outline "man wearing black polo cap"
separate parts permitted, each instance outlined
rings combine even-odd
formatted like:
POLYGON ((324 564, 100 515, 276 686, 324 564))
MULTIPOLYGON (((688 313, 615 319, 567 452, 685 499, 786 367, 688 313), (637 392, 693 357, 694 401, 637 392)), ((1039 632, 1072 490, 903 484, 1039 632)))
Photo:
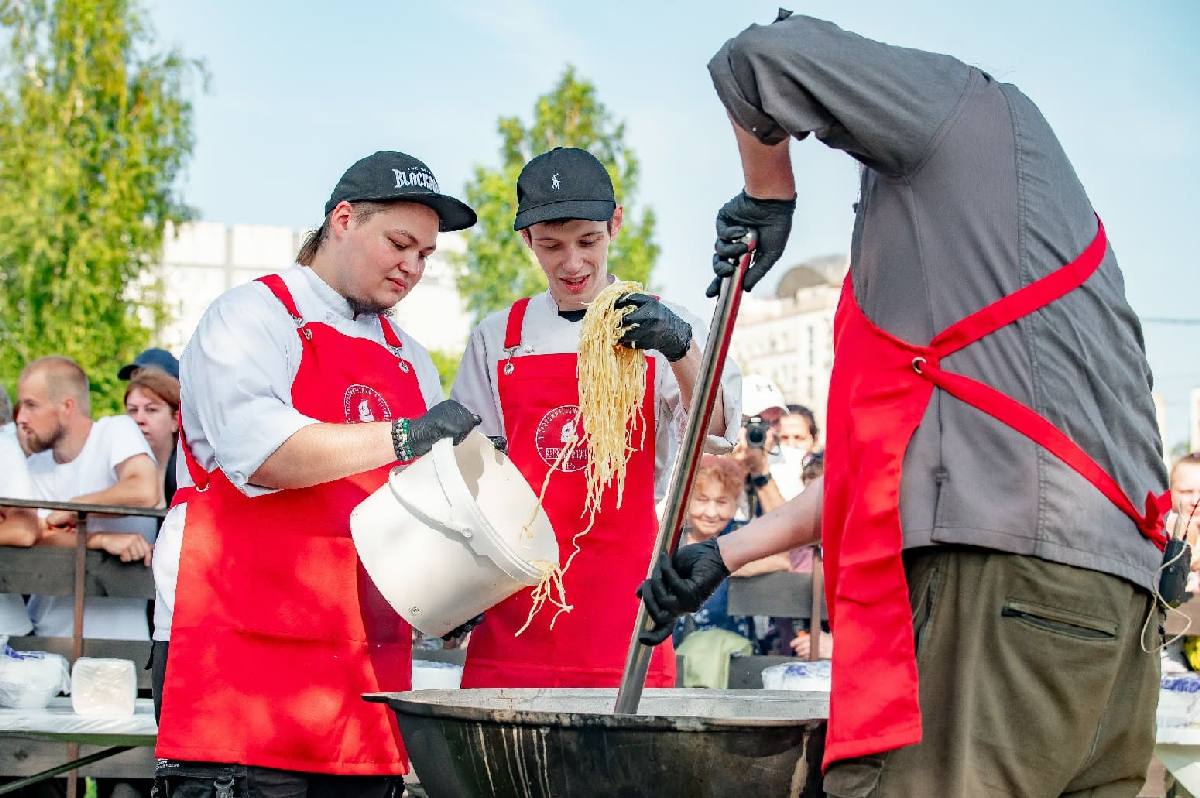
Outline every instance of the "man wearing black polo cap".
MULTIPOLYGON (((518 211, 514 224, 546 275, 549 290, 487 317, 471 335, 452 395, 482 418, 481 430, 490 436, 506 436, 510 458, 537 492, 557 461, 543 505, 555 529, 563 564, 574 550, 572 539, 587 525, 583 515, 587 440, 561 463, 557 457, 563 443, 580 434, 576 364, 582 318, 588 305, 614 278, 608 272, 608 248, 621 227, 622 215, 607 170, 584 149, 558 148, 535 158, 524 167, 517 184, 518 211)), ((630 294, 619 303, 636 308, 627 316, 622 345, 646 351, 648 367, 644 402, 645 436, 629 461, 620 508, 610 489, 565 578, 566 596, 575 609, 558 617, 551 631, 548 616, 536 619, 518 638, 513 635, 525 622, 532 602, 526 589, 489 611, 469 644, 463 687, 612 687, 618 684, 637 605, 632 592, 645 575, 657 526, 655 502, 663 497, 701 359, 695 336, 704 336, 704 326, 684 310, 644 294, 630 294)), ((740 379, 733 367, 727 370, 710 429, 710 447, 728 449, 738 432, 740 379)), ((674 656, 661 651, 650 667, 651 686, 674 685, 674 656)))
POLYGON ((424 454, 443 436, 459 442, 479 420, 455 401, 443 401, 437 372, 425 350, 387 317, 419 280, 439 232, 470 227, 477 217, 468 206, 442 193, 428 166, 401 152, 378 152, 349 167, 326 202, 324 220, 302 245, 297 266, 224 293, 205 313, 181 360, 185 474, 160 538, 177 552, 177 567, 156 567, 160 600, 174 611, 156 617, 156 658, 170 638, 157 751, 159 788, 165 796, 379 796, 397 794, 406 763, 397 728, 385 708, 361 701, 363 692, 409 689, 411 675, 410 628, 381 598, 358 562, 347 524, 350 510, 384 482, 391 466, 424 454))

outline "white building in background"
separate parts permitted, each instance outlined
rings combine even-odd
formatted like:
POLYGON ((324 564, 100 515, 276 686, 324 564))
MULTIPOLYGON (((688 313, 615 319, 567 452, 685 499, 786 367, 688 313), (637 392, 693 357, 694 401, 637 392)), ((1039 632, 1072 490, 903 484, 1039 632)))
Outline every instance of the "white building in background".
MULTIPOLYGON (((222 293, 235 286, 290 267, 307 230, 277 226, 253 225, 228 225, 210 222, 193 222, 166 231, 163 258, 160 268, 169 320, 153 342, 179 355, 208 306, 222 293)), ((470 319, 454 287, 453 272, 445 253, 465 251, 465 242, 460 233, 439 234, 437 254, 428 261, 422 281, 396 308, 394 319, 427 348, 462 352, 470 329, 470 319)))
POLYGON ((752 293, 743 299, 731 344, 731 353, 744 374, 761 375, 771 380, 780 388, 788 402, 803 404, 813 410, 819 425, 824 426, 828 389, 833 361, 833 318, 844 277, 848 269, 848 259, 843 256, 823 256, 793 266, 782 275, 773 298, 756 298, 752 293))

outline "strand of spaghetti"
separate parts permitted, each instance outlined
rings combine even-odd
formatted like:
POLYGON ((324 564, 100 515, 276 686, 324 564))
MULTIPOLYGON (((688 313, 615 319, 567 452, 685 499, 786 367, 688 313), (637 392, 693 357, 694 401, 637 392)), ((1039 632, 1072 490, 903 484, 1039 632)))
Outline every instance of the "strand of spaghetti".
POLYGON ((530 516, 522 528, 521 541, 526 541, 532 538, 532 532, 530 528, 536 518, 539 511, 543 506, 545 496, 552 476, 558 469, 560 465, 577 447, 581 439, 576 435, 564 446, 560 450, 558 455, 545 476, 537 500, 532 509, 530 516))
MULTIPOLYGON (((563 579, 566 569, 557 563, 539 560, 530 562, 541 571, 539 582, 531 591, 531 606, 525 622, 515 633, 514 637, 520 636, 530 625, 543 606, 548 602, 558 608, 551 620, 550 628, 553 629, 554 622, 562 612, 570 612, 574 607, 567 603, 563 579)), ((539 496, 530 517, 522 531, 522 538, 527 540, 533 536, 530 528, 543 504, 544 498, 552 476, 562 463, 579 445, 581 438, 576 435, 562 448, 544 479, 539 496)))

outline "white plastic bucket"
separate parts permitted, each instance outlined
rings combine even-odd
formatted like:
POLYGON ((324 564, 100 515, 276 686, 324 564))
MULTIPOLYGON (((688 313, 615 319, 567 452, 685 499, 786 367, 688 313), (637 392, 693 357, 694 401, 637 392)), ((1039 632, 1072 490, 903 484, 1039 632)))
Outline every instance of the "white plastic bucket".
POLYGON ((362 563, 381 594, 405 620, 427 636, 441 636, 527 586, 537 585, 542 575, 534 561, 558 563, 558 544, 548 517, 537 504, 537 497, 517 468, 481 434, 473 431, 457 448, 447 439, 438 440, 431 452, 405 467, 392 469, 388 482, 356 507, 350 517, 351 532, 362 563))

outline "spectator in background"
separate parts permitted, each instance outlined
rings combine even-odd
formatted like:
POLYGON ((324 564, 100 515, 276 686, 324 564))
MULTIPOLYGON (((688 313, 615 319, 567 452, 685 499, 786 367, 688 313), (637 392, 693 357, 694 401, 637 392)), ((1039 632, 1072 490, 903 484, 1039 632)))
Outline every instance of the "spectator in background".
MULTIPOLYGON (((151 508, 159 502, 160 494, 152 451, 135 423, 126 415, 91 419, 88 378, 79 365, 69 358, 53 356, 34 361, 23 370, 18 384, 19 424, 34 453, 27 462, 35 496, 40 499, 151 508)), ((91 596, 85 600, 84 633, 87 637, 128 640, 149 640, 145 600, 91 596)), ((141 560, 149 565, 156 526, 153 518, 91 517, 88 524, 87 548, 102 549, 127 562, 141 560)), ((29 612, 38 636, 70 637, 73 625, 73 597, 34 596, 29 599, 29 612)), ((39 542, 44 545, 75 546, 77 518, 73 512, 53 511, 45 517, 47 529, 39 542)))
MULTIPOLYGON (((812 411, 803 405, 789 404, 780 415, 775 412, 781 399, 781 395, 765 409, 776 421, 766 432, 762 447, 749 445, 745 427, 731 456, 739 462, 747 472, 746 488, 749 507, 756 509, 758 515, 771 511, 802 492, 806 483, 803 477, 804 466, 816 455, 819 430, 812 411)), ((811 549, 805 547, 794 551, 792 571, 811 571, 811 549)), ((770 401, 771 391, 763 390, 756 406, 770 401)))
POLYGON ((118 378, 122 380, 130 380, 140 369, 148 367, 155 367, 165 372, 177 380, 179 379, 179 364, 177 358, 167 350, 159 348, 149 348, 140 353, 132 362, 121 367, 118 371, 118 378))
MULTIPOLYGON (((33 499, 33 494, 24 454, 19 447, 15 435, 5 430, 0 432, 0 497, 19 499, 33 499)), ((0 506, 0 546, 30 547, 36 542, 40 530, 35 510, 0 506)), ((0 593, 0 635, 15 636, 27 635, 33 629, 22 596, 14 593, 0 593)), ((11 426, 11 405, 6 392, 0 387, 0 423, 6 427, 11 426)))
MULTIPOLYGON (((684 527, 685 543, 697 543, 725 534, 742 525, 734 516, 742 487, 744 472, 738 463, 730 458, 709 454, 703 454, 694 478, 684 527)), ((750 618, 729 616, 727 612, 728 583, 723 583, 697 612, 680 619, 674 633, 677 646, 685 635, 685 631, 701 631, 709 629, 723 629, 754 641, 750 618)))
POLYGON ((15 441, 23 454, 26 458, 30 453, 25 435, 21 431, 16 422, 19 407, 14 407, 6 390, 0 385, 0 438, 6 437, 15 441))
POLYGON ((177 378, 157 366, 146 366, 135 369, 124 395, 124 402, 127 414, 137 425, 150 447, 158 466, 160 497, 157 506, 164 507, 169 504, 176 490, 175 460, 179 429, 180 383, 177 378))
POLYGON ((746 474, 744 495, 740 498, 737 518, 747 520, 767 512, 787 501, 773 479, 772 465, 780 461, 778 438, 780 419, 788 410, 782 393, 774 383, 760 375, 748 375, 742 381, 742 426, 736 446, 731 455, 742 467, 746 474))
MULTIPOLYGON (((1183 455, 1177 460, 1170 471, 1170 486, 1173 515, 1167 519, 1166 530, 1173 535, 1182 535, 1191 547, 1191 568, 1187 582, 1187 591, 1194 595, 1200 592, 1200 554, 1197 550, 1197 545, 1200 540, 1200 450, 1183 455)), ((1164 648, 1161 666, 1163 673, 1184 671, 1184 662, 1191 670, 1200 670, 1200 636, 1189 635, 1181 640, 1176 640, 1164 648)))
POLYGON ((1170 472, 1170 488, 1172 500, 1172 510, 1176 517, 1168 520, 1167 531, 1173 534, 1178 534, 1182 531, 1186 540, 1192 548, 1191 573, 1189 577, 1188 590, 1193 593, 1200 592, 1200 555, 1197 551, 1197 545, 1200 540, 1200 450, 1183 455, 1177 460, 1170 472))
POLYGON ((7 390, 0 384, 0 436, 6 436, 15 438, 15 424, 13 420, 13 406, 7 390))
MULTIPOLYGON (((752 617, 728 614, 728 584, 726 580, 709 598, 698 611, 679 619, 673 633, 677 653, 684 658, 683 687, 725 688, 728 680, 728 661, 731 653, 751 654, 759 651, 752 617)), ((697 543, 724 535, 743 524, 734 517, 743 489, 745 472, 738 462, 729 457, 704 454, 695 475, 686 517, 684 543, 697 543)), ((748 565, 733 576, 747 576, 787 567, 785 563, 758 561, 748 565)))

